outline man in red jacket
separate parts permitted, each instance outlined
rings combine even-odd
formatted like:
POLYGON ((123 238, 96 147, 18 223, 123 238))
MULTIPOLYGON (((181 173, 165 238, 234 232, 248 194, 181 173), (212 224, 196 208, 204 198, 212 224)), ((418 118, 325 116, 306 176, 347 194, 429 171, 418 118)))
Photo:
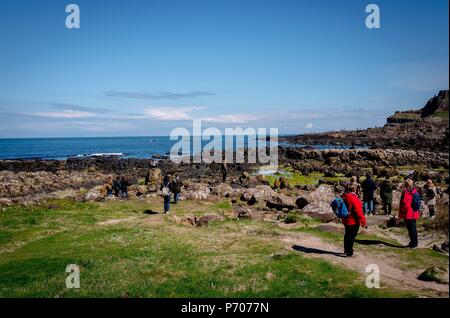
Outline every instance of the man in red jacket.
POLYGON ((366 229, 366 219, 364 215, 362 207, 362 203, 356 193, 356 186, 351 183, 346 186, 346 192, 341 196, 346 206, 349 213, 349 215, 341 220, 345 227, 344 244, 344 252, 347 257, 351 257, 353 254, 353 248, 354 242, 359 230, 360 225, 366 229))
POLYGON ((416 248, 418 245, 418 237, 416 225, 416 222, 420 215, 419 211, 414 210, 413 205, 413 200, 414 196, 417 192, 416 188, 414 188, 414 182, 410 179, 406 179, 404 183, 405 188, 402 193, 400 201, 399 212, 399 218, 403 218, 405 222, 405 225, 408 231, 410 242, 408 246, 411 248, 416 248))

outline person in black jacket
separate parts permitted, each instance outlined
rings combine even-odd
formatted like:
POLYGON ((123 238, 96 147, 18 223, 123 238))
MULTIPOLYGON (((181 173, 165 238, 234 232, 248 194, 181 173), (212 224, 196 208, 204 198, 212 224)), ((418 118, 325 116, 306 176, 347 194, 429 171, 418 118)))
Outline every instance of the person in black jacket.
POLYGON ((394 186, 392 182, 389 180, 385 180, 381 185, 380 190, 380 194, 382 201, 385 215, 391 215, 392 207, 392 203, 394 186))
POLYGON ((119 196, 120 192, 120 178, 118 175, 117 177, 113 182, 113 188, 114 194, 117 198, 119 196))
POLYGON ((126 177, 124 176, 122 176, 120 182, 120 186, 121 196, 124 198, 128 197, 128 186, 130 185, 126 177))
POLYGON ((366 215, 370 214, 374 214, 375 210, 374 198, 374 194, 377 189, 377 186, 372 177, 370 173, 366 173, 366 179, 362 182, 361 186, 363 191, 363 202, 364 214, 366 215))

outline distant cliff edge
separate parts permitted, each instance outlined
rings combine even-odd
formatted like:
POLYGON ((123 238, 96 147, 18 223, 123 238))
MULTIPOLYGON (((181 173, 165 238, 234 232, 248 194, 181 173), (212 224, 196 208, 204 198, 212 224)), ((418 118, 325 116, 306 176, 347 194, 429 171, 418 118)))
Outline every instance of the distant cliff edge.
POLYGON ((309 145, 363 146, 367 146, 375 148, 410 149, 438 152, 449 152, 449 90, 442 90, 435 96, 428 101, 424 107, 420 109, 407 111, 399 111, 387 118, 387 122, 384 127, 372 128, 361 130, 338 131, 310 134, 305 134, 279 138, 283 141, 294 143, 309 145))

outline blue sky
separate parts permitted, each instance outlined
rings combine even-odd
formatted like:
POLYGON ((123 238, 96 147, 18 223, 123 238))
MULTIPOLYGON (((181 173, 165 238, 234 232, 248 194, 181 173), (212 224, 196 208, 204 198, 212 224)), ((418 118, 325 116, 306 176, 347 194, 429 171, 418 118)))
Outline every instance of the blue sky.
POLYGON ((277 127, 281 133, 295 133, 341 129, 363 128, 384 125, 386 117, 395 111, 420 107, 441 89, 448 89, 449 65, 448 0, 418 1, 405 0, 383 1, 342 0, 296 1, 218 0, 104 1, 96 0, 46 1, 1 0, 0 5, 0 137, 128 136, 139 135, 168 135, 173 127, 190 127, 192 119, 202 119, 205 127, 277 127), (81 28, 69 30, 65 26, 65 7, 70 3, 78 3, 81 13, 81 28), (381 29, 367 29, 365 8, 368 3, 377 3, 381 10, 381 29))

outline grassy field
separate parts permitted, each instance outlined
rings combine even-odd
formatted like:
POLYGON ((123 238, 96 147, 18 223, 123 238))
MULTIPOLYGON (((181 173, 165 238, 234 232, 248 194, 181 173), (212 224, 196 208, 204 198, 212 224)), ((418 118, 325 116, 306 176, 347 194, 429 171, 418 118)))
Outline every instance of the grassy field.
MULTIPOLYGON (((338 234, 322 233, 311 227, 314 222, 301 222, 293 228, 282 228, 270 222, 228 219, 197 228, 176 224, 170 215, 147 215, 142 212, 147 209, 161 210, 160 198, 151 198, 148 202, 128 201, 93 203, 79 203, 67 200, 51 201, 40 207, 11 207, 0 212, 0 297, 406 297, 414 294, 392 289, 369 289, 364 286, 364 280, 357 272, 317 259, 311 258, 289 248, 278 238, 281 234, 302 231, 336 241, 342 239, 338 234), (67 289, 65 285, 67 264, 77 264, 81 270, 81 289, 67 289)), ((228 201, 206 202, 185 201, 171 209, 173 214, 201 215, 208 213, 227 215, 231 214, 231 205, 228 201)), ((405 251, 403 256, 413 261, 420 254, 420 260, 430 256, 428 251, 408 251, 417 254, 409 255, 405 251)))

